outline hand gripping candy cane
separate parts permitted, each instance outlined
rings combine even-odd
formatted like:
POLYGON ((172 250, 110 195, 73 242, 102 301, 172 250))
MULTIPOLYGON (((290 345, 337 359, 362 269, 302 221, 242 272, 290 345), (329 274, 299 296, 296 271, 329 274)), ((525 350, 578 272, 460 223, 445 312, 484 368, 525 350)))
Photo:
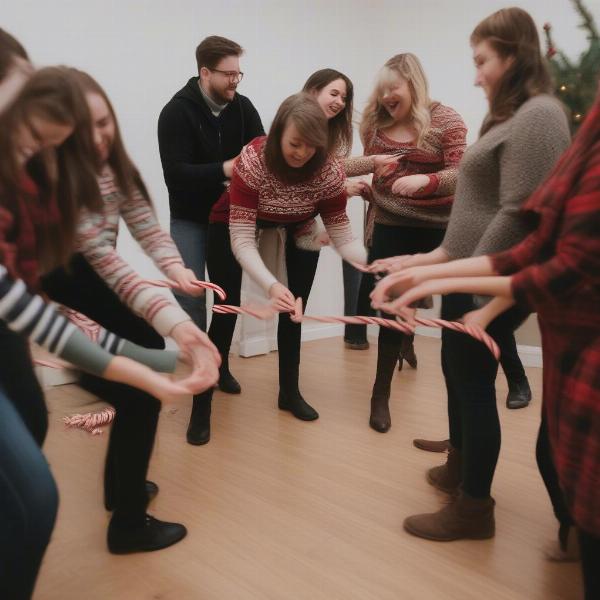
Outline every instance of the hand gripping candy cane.
MULTIPOLYGON (((221 287, 216 284, 206 281, 196 280, 192 282, 192 284, 199 287, 213 290, 219 297, 223 302, 226 298, 226 292, 221 287)), ((169 280, 156 280, 146 279, 141 281, 143 283, 157 287, 172 288, 177 288, 179 287, 177 283, 173 281, 169 280)))
MULTIPOLYGON (((374 324, 396 330, 403 333, 414 334, 414 328, 407 323, 398 319, 394 320, 379 317, 361 316, 320 316, 303 314, 302 299, 298 298, 295 303, 294 310, 290 310, 291 320, 297 323, 307 320, 329 323, 374 324)), ((465 325, 461 323, 439 319, 426 319, 415 317, 415 321, 419 324, 427 327, 446 328, 465 333, 483 343, 498 361, 500 355, 500 351, 496 343, 485 331, 478 327, 465 325)), ((250 306, 241 307, 230 305, 213 305, 213 312, 224 314, 246 314, 261 319, 267 319, 272 317, 278 312, 273 307, 268 305, 260 307, 250 306)))

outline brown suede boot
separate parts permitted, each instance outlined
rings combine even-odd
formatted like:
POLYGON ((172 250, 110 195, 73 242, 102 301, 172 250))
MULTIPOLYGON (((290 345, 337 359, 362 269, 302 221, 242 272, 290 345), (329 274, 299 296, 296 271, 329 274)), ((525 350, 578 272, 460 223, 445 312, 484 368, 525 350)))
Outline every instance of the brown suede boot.
POLYGON ((450 446, 449 439, 437 441, 438 440, 414 439, 412 444, 417 448, 426 451, 431 452, 435 452, 439 453, 448 451, 450 446))
POLYGON ((427 471, 426 478, 431 485, 441 491, 453 495, 458 493, 458 489, 462 481, 462 463, 460 451, 450 446, 447 456, 446 464, 431 468, 427 471))
POLYGON ((461 490, 458 495, 447 505, 436 513, 414 515, 406 518, 403 524, 405 530, 414 536, 436 541, 449 541, 461 539, 487 539, 493 537, 495 533, 494 509, 495 501, 490 497, 481 499, 470 497, 461 490))

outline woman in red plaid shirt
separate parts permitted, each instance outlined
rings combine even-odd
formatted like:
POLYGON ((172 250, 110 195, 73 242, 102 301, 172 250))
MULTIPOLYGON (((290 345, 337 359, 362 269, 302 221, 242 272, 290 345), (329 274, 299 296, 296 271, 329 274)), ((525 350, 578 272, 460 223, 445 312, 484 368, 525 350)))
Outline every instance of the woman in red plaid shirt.
POLYGON ((430 294, 463 292, 497 296, 488 305, 465 316, 465 321, 485 327, 498 315, 515 303, 537 313, 542 335, 543 361, 543 412, 540 439, 547 435, 550 443, 538 439, 538 448, 549 448, 567 508, 578 529, 586 598, 600 598, 600 411, 600 91, 594 105, 571 147, 563 156, 545 183, 530 197, 523 209, 533 229, 521 243, 506 252, 430 266, 412 268, 390 275, 381 281, 372 298, 377 305, 390 295, 405 292, 396 301, 384 303, 385 311, 411 316, 403 311, 413 302, 430 294))

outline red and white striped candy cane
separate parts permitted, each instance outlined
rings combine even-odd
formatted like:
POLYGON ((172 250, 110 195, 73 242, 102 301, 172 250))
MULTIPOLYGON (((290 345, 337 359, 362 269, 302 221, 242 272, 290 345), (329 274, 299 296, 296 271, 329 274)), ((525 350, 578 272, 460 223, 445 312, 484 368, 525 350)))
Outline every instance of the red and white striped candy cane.
POLYGON ((101 411, 93 413, 77 414, 68 417, 64 417, 63 421, 67 427, 78 428, 82 429, 94 435, 98 435, 103 433, 101 427, 111 423, 114 419, 116 412, 114 408, 110 407, 107 407, 101 411))
POLYGON ((464 333, 483 343, 498 361, 500 356, 500 350, 495 340, 480 327, 467 325, 459 322, 446 320, 437 318, 429 319, 415 317, 415 321, 421 325, 429 327, 440 328, 445 328, 464 333))
MULTIPOLYGON (((219 285, 206 281, 196 280, 191 282, 195 286, 207 289, 213 290, 223 302, 226 298, 226 293, 219 285)), ((176 282, 168 280, 156 280, 146 279, 141 282, 157 287, 174 288, 179 288, 176 282)))
MULTIPOLYGON (((379 317, 363 316, 329 316, 307 315, 303 314, 302 301, 299 297, 296 301, 294 310, 290 310, 292 320, 297 323, 307 320, 329 323, 360 324, 373 324, 393 329, 403 333, 410 334, 414 333, 414 328, 407 323, 398 319, 393 320, 379 317)), ((464 333, 483 343, 498 361, 500 354, 499 349, 495 341, 485 331, 478 327, 466 325, 462 323, 440 319, 427 319, 415 317, 417 323, 424 326, 439 328, 447 328, 464 333)), ((215 305, 212 311, 223 314, 246 314, 261 319, 271 318, 278 312, 270 305, 259 307, 224 305, 215 305)))

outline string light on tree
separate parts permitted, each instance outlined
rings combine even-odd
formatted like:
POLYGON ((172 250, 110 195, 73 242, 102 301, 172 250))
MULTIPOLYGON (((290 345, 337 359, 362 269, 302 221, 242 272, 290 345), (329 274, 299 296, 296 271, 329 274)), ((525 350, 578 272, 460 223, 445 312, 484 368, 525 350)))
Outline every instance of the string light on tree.
POLYGON ((557 94, 571 111, 571 129, 575 131, 584 118, 595 97, 600 73, 600 37, 593 17, 581 0, 571 0, 582 19, 582 23, 578 26, 587 32, 587 38, 590 44, 588 49, 582 53, 577 64, 571 61, 561 50, 557 50, 551 35, 552 27, 549 22, 543 26, 546 40, 546 56, 554 76, 557 94))

